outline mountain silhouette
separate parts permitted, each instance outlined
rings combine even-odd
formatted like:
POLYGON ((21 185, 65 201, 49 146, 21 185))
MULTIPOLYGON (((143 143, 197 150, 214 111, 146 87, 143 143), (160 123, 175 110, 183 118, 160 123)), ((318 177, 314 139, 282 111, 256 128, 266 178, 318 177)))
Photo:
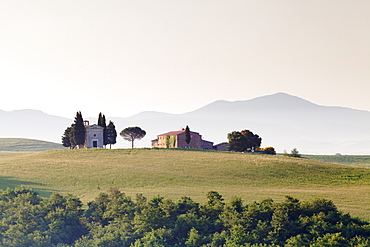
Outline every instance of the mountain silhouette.
MULTIPOLYGON (((136 143, 137 147, 150 147, 150 141, 158 135, 169 131, 181 129, 188 125, 192 131, 199 132, 205 140, 213 141, 215 144, 227 141, 227 133, 236 130, 248 129, 262 137, 262 146, 273 146, 279 152, 288 151, 296 147, 301 153, 314 154, 369 154, 370 140, 370 112, 341 107, 321 106, 301 98, 284 93, 276 93, 276 94, 264 96, 248 100, 230 102, 221 100, 206 105, 194 111, 181 114, 171 114, 151 111, 143 112, 127 118, 113 117, 107 116, 107 123, 111 120, 115 123, 118 134, 116 147, 130 147, 129 143, 124 141, 119 135, 120 131, 129 126, 139 126, 147 132, 146 137, 136 143)), ((22 137, 56 142, 60 143, 61 137, 66 127, 70 126, 73 120, 49 115, 36 110, 21 110, 9 112, 0 111, 0 116, 2 120, 0 124, 0 137, 22 137)), ((91 121, 96 121, 96 118, 87 118, 91 121)))

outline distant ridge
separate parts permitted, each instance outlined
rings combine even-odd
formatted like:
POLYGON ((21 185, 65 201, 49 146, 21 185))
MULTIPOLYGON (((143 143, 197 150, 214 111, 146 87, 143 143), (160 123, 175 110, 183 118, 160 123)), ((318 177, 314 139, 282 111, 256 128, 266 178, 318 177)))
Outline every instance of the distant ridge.
POLYGON ((232 113, 239 113, 247 111, 251 112, 260 111, 269 112, 273 111, 274 112, 299 111, 316 108, 320 106, 308 101, 295 96, 290 95, 285 93, 277 93, 272 95, 263 96, 248 100, 230 101, 226 101, 222 100, 211 103, 192 112, 186 113, 184 115, 205 114, 217 114, 222 112, 227 114, 232 113))
MULTIPOLYGON (((289 151, 296 147, 301 153, 310 154, 370 154, 370 112, 343 107, 319 105, 298 97, 284 93, 277 93, 248 100, 234 101, 235 102, 221 100, 213 102, 194 111, 181 114, 173 114, 149 111, 140 113, 127 118, 113 117, 107 117, 115 123, 117 133, 129 126, 139 126, 147 132, 146 137, 136 143, 136 147, 151 147, 151 142, 158 134, 181 129, 188 125, 192 131, 200 132, 204 139, 212 141, 216 144, 227 141, 227 133, 236 130, 249 129, 262 137, 262 146, 273 146, 278 152, 289 151)), ((50 141, 61 144, 61 137, 65 129, 70 126, 73 120, 49 115, 36 110, 25 110, 6 112, 0 110, 0 137, 19 137, 50 141)), ((129 148, 130 144, 118 136, 115 148, 129 148)))
POLYGON ((262 146, 274 146, 278 152, 288 151, 296 147, 301 153, 314 154, 333 154, 337 153, 348 154, 370 154, 370 112, 357 110, 351 108, 319 105, 298 97, 284 93, 277 93, 247 100, 233 102, 221 100, 213 102, 194 111, 181 114, 174 114, 170 115, 158 113, 150 116, 144 113, 140 114, 141 121, 135 116, 121 120, 128 124, 137 124, 148 130, 147 135, 154 132, 151 136, 143 140, 148 142, 144 145, 150 146, 149 138, 154 139, 157 134, 179 129, 187 125, 193 130, 202 134, 205 139, 213 141, 217 143, 227 141, 227 134, 234 130, 249 129, 262 137, 262 146))

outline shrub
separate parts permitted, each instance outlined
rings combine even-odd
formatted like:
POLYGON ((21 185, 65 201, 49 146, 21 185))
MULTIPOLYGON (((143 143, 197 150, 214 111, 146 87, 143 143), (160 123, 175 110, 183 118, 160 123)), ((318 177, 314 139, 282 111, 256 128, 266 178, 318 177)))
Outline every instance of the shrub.
POLYGON ((275 151, 274 147, 266 147, 264 148, 263 148, 260 150, 264 152, 264 154, 276 155, 276 151, 275 151))
POLYGON ((301 155, 297 149, 295 148, 291 150, 291 154, 288 156, 293 157, 295 157, 300 158, 301 156, 301 155))
POLYGON ((298 148, 293 148, 295 149, 292 149, 290 154, 289 155, 285 149, 283 155, 283 156, 287 156, 292 157, 301 158, 301 155, 297 149, 298 148))

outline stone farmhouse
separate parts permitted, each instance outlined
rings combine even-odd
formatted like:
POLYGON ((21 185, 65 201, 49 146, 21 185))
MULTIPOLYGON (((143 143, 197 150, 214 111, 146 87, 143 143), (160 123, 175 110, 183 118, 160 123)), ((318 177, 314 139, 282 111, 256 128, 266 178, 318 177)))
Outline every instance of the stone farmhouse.
POLYGON ((214 146, 212 141, 203 140, 201 135, 197 132, 190 131, 191 139, 189 145, 185 141, 185 129, 177 131, 173 131, 158 135, 156 140, 152 140, 152 148, 187 148, 198 149, 213 150, 226 151, 227 143, 222 143, 214 146))
POLYGON ((89 121, 84 121, 85 129, 85 143, 84 148, 103 148, 104 144, 103 135, 104 132, 104 128, 100 126, 95 124, 91 125, 89 125, 89 121))

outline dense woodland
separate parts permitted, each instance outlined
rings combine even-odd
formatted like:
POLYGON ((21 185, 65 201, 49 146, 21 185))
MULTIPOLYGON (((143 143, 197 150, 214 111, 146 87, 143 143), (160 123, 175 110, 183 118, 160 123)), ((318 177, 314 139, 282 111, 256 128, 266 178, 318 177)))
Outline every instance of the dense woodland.
POLYGON ((271 199, 245 204, 241 198, 235 197, 227 203, 218 192, 207 192, 205 204, 198 203, 187 197, 183 197, 176 202, 159 196, 150 199, 138 194, 134 200, 116 189, 112 189, 106 193, 102 193, 84 209, 80 200, 74 196, 68 195, 53 194, 47 199, 41 198, 38 193, 26 188, 16 188, 0 191, 0 246, 73 246, 77 247, 88 246, 130 246, 134 247, 195 246, 309 246, 370 246, 370 223, 339 212, 332 201, 321 199, 305 202, 289 197, 283 202, 275 202, 271 199))

